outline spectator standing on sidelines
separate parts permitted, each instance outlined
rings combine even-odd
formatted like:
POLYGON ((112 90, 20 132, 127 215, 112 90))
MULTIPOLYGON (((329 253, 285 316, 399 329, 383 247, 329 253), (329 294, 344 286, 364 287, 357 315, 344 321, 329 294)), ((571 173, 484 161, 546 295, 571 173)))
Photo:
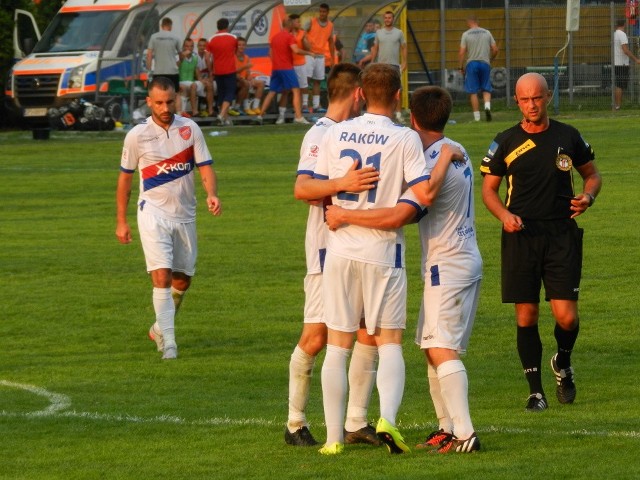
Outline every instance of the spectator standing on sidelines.
POLYGON ((600 173, 594 163, 594 151, 573 126, 550 119, 546 109, 551 97, 545 77, 535 73, 527 73, 518 79, 515 89, 515 100, 523 115, 522 122, 496 136, 479 169, 483 175, 482 197, 487 208, 502 224, 502 303, 514 303, 517 326, 517 348, 530 391, 525 409, 530 412, 544 411, 548 406, 541 380, 542 345, 538 327, 541 283, 545 288, 545 298, 549 301, 555 321, 554 334, 558 349, 551 359, 551 366, 556 378, 556 396, 561 404, 573 403, 576 393, 571 356, 579 331, 578 299, 581 279, 583 231, 574 220, 592 206, 602 184, 600 173), (574 193, 573 174, 574 168, 583 179, 583 193, 574 193), (506 195, 503 202, 498 195, 502 177, 506 177, 506 195))
MULTIPOLYGON (((291 356, 289 367, 289 412, 285 440, 289 445, 310 446, 318 444, 309 431, 305 413, 316 356, 326 346, 327 328, 324 322, 322 294, 322 271, 326 249, 327 228, 324 219, 323 198, 341 191, 356 192, 372 188, 372 183, 378 180, 378 174, 373 167, 357 168, 356 161, 345 176, 334 181, 320 182, 320 190, 307 188, 310 182, 317 184, 312 179, 324 135, 328 127, 359 114, 361 105, 355 93, 359 85, 360 68, 353 64, 339 64, 332 69, 327 82, 329 101, 327 114, 316 122, 305 135, 302 143, 294 192, 297 199, 305 200, 310 203, 305 242, 307 272, 304 282, 305 297, 304 322, 300 338, 291 356)), ((362 327, 358 333, 350 365, 349 376, 350 391, 347 412, 345 443, 366 443, 380 445, 375 429, 368 424, 367 411, 376 375, 377 346, 362 327)))
MULTIPOLYGON (((333 66, 335 57, 335 52, 333 24, 328 17, 330 9, 328 3, 321 3, 318 9, 318 16, 311 19, 305 27, 305 29, 310 46, 311 53, 307 59, 307 73, 312 81, 312 107, 314 113, 325 113, 326 109, 322 108, 320 104, 321 87, 321 83, 325 78, 327 72, 333 66)), ((306 114, 308 111, 308 94, 304 94, 302 99, 303 109, 306 114)))
POLYGON ((623 92, 628 86, 630 75, 630 59, 634 61, 636 64, 640 63, 640 60, 631 52, 627 35, 624 31, 625 23, 625 19, 618 19, 616 22, 616 28, 614 32, 614 55, 615 75, 614 110, 619 110, 622 103, 623 92))
POLYGON ((137 221, 147 267, 153 286, 153 299, 156 321, 149 330, 149 337, 156 342, 158 350, 163 352, 163 359, 174 359, 178 356, 175 336, 175 315, 194 276, 197 253, 197 242, 195 218, 196 206, 194 170, 198 168, 206 195, 207 208, 214 215, 221 215, 221 204, 217 194, 217 181, 212 159, 200 128, 192 120, 174 115, 176 93, 170 79, 156 76, 150 84, 147 102, 152 117, 132 128, 125 137, 116 194, 117 214, 116 235, 121 244, 132 243, 132 234, 127 219, 127 209, 130 198, 133 174, 137 168, 140 172, 140 188, 137 209, 137 221))
POLYGON ((373 228, 398 228, 414 220, 418 220, 422 247, 422 275, 425 282, 423 298, 416 333, 416 342, 426 354, 428 383, 440 429, 432 433, 416 448, 431 448, 440 453, 476 451, 480 449, 480 443, 475 433, 469 414, 467 373, 459 354, 466 351, 476 312, 482 271, 482 262, 475 235, 475 218, 473 196, 473 173, 469 158, 462 146, 443 135, 452 107, 452 100, 447 91, 439 87, 422 87, 413 92, 411 99, 411 124, 421 137, 429 178, 428 184, 432 201, 422 208, 411 190, 406 192, 394 207, 364 210, 348 210, 330 204, 326 215, 328 226, 335 229, 346 223, 373 228))
MULTIPOLYGON (((302 110, 303 113, 308 113, 308 91, 309 87, 308 80, 307 55, 298 53, 294 53, 293 59, 293 63, 301 94, 302 110)), ((311 47, 307 38, 307 33, 301 26, 300 16, 296 14, 289 15, 291 31, 295 38, 299 51, 310 51, 311 47)))
POLYGON ((231 125, 233 124, 228 115, 229 108, 235 98, 236 92, 236 58, 237 40, 235 36, 228 31, 230 21, 226 18, 220 18, 217 22, 217 33, 212 36, 208 43, 207 48, 213 57, 213 72, 217 87, 218 122, 222 125, 231 125))
POLYGON ((472 15, 467 18, 468 30, 463 33, 461 40, 459 52, 459 67, 464 76, 465 89, 469 96, 475 122, 480 120, 478 91, 482 91, 486 121, 491 121, 491 94, 492 90, 490 77, 491 61, 498 55, 498 49, 492 34, 487 30, 480 27, 476 16, 472 15))
MULTIPOLYGON (((376 34, 370 57, 366 57, 359 62, 363 65, 370 61, 392 65, 396 69, 400 75, 406 70, 407 60, 407 44, 403 32, 399 29, 393 26, 394 20, 394 13, 391 11, 386 11, 383 16, 383 20, 384 26, 375 32, 376 34)), ((399 102, 396 111, 395 118, 399 123, 403 122, 401 110, 401 102, 399 102)))
POLYGON ((287 97, 290 91, 293 97, 293 105, 295 114, 294 123, 305 124, 310 124, 302 115, 300 91, 293 65, 293 57, 294 53, 303 54, 311 54, 309 52, 299 49, 291 32, 291 20, 289 16, 283 23, 283 29, 271 38, 270 49, 270 55, 272 62, 272 73, 270 83, 270 89, 262 105, 260 114, 255 119, 261 123, 263 119, 263 115, 267 112, 271 102, 276 94, 280 94, 279 114, 276 124, 280 125, 285 123, 285 118, 287 97))
MULTIPOLYGON (((148 68, 152 69, 153 73, 152 77, 164 77, 169 79, 173 83, 175 92, 180 91, 178 62, 182 47, 182 43, 179 37, 172 32, 172 20, 168 17, 164 17, 161 21, 161 27, 159 31, 150 36, 147 52, 146 64, 148 68)), ((182 112, 181 97, 177 95, 175 106, 177 112, 182 112)))

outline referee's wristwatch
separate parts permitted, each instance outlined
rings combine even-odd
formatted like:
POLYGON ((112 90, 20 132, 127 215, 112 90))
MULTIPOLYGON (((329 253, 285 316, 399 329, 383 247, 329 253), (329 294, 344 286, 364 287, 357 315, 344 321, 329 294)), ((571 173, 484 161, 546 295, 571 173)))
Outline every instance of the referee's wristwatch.
POLYGON ((589 197, 589 200, 588 207, 591 207, 593 204, 595 200, 595 196, 589 193, 585 192, 583 193, 589 197))

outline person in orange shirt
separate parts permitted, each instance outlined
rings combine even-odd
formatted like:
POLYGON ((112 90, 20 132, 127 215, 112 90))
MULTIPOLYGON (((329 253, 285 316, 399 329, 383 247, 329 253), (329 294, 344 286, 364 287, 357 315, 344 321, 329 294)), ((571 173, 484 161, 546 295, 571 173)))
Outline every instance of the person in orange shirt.
POLYGON ((238 37, 237 41, 236 62, 237 86, 236 102, 237 102, 240 114, 244 109, 244 113, 251 115, 258 115, 260 112, 260 105, 265 85, 264 81, 252 76, 251 69, 253 65, 249 56, 245 54, 246 45, 247 43, 246 39, 242 37, 238 37), (253 88, 254 96, 252 100, 249 99, 249 93, 253 88))
MULTIPOLYGON (((308 90, 309 86, 308 81, 307 60, 307 56, 303 54, 294 53, 293 62, 294 68, 298 81, 303 100, 303 113, 308 113, 308 90)), ((307 38, 306 31, 301 26, 300 16, 297 14, 292 14, 288 16, 290 22, 289 27, 296 40, 296 44, 300 50, 310 51, 311 47, 307 38)))
MULTIPOLYGON (((325 113, 326 109, 322 108, 320 104, 320 96, 321 82, 325 79, 326 71, 333 67, 335 56, 335 47, 333 37, 333 23, 328 19, 329 9, 329 5, 325 3, 320 4, 317 17, 312 18, 305 28, 312 52, 315 54, 307 58, 308 75, 312 80, 312 100, 313 110, 318 113, 325 113)), ((308 95, 303 95, 303 112, 305 105, 308 105, 308 95)))

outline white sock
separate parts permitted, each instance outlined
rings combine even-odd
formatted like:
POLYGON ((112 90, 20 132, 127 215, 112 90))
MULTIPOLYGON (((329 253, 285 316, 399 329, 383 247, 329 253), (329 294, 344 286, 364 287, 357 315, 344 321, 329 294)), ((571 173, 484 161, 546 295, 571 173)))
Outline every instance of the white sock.
POLYGON ((260 99, 254 98, 252 102, 252 109, 257 110, 260 108, 260 99))
POLYGON ((313 108, 315 109, 320 107, 320 95, 313 95, 312 100, 313 104, 313 108))
POLYGON ((304 93, 302 96, 302 106, 304 107, 308 107, 308 99, 309 95, 308 93, 304 93))
POLYGON ((453 424, 447 411, 446 406, 442 397, 440 385, 435 367, 430 364, 429 363, 427 369, 430 394, 438 420, 439 426, 438 428, 444 430, 445 432, 452 433, 453 429, 453 424))
POLYGON ((396 418, 403 395, 405 380, 405 365, 402 353, 402 346, 398 344, 386 344, 379 347, 379 362, 377 378, 377 385, 380 401, 380 415, 395 427, 396 424, 396 418))
POLYGON ((484 102, 484 108, 485 110, 489 110, 491 109, 491 105, 490 101, 488 102, 484 102))
POLYGON ((284 117, 286 113, 286 107, 279 107, 279 115, 280 117, 284 117))
POLYGON ((304 426, 309 426, 306 420, 305 411, 309 397, 309 393, 315 360, 315 356, 311 356, 306 353, 297 344, 291 356, 289 367, 289 391, 288 404, 289 408, 288 419, 288 428, 292 433, 304 426))
POLYGON ((160 327, 163 335, 165 348, 168 346, 176 346, 174 325, 175 307, 171 293, 171 288, 157 288, 153 287, 153 303, 156 316, 156 321, 160 327))
POLYGON ((178 290, 173 287, 171 287, 171 293, 172 297, 175 307, 175 314, 179 313, 178 312, 184 297, 186 291, 182 291, 178 290))
POLYGON ((480 121, 480 113, 479 111, 475 111, 473 112, 474 120, 476 121, 480 121))
POLYGON ((378 350, 376 346, 365 345, 356 341, 352 354, 348 372, 349 386, 349 395, 347 407, 347 416, 345 424, 345 429, 350 432, 354 432, 368 425, 367 412, 376 378, 376 364, 378 357, 378 350))
POLYGON ((466 371, 464 365, 461 360, 451 360, 443 363, 438 367, 437 371, 443 399, 453 422, 453 433, 460 439, 467 439, 473 434, 474 430, 470 417, 468 402, 468 380, 466 371))
POLYGON ((250 101, 247 99, 246 98, 243 102, 243 110, 247 110, 250 109, 250 101))
POLYGON ((350 350, 331 345, 327 345, 325 359, 322 367, 321 374, 323 398, 323 403, 327 433, 326 445, 330 445, 336 442, 344 443, 344 417, 347 389, 347 381, 346 364, 350 350))

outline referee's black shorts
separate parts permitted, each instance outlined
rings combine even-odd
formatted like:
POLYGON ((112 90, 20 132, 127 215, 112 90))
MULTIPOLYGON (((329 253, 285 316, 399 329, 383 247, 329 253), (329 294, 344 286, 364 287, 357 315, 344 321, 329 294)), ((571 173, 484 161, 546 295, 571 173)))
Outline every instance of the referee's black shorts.
POLYGON ((540 303, 540 287, 544 283, 545 293, 545 300, 555 299, 560 300, 578 300, 581 275, 583 250, 583 229, 579 228, 573 219, 546 221, 524 220, 525 229, 519 232, 509 233, 502 231, 502 303, 540 303))

